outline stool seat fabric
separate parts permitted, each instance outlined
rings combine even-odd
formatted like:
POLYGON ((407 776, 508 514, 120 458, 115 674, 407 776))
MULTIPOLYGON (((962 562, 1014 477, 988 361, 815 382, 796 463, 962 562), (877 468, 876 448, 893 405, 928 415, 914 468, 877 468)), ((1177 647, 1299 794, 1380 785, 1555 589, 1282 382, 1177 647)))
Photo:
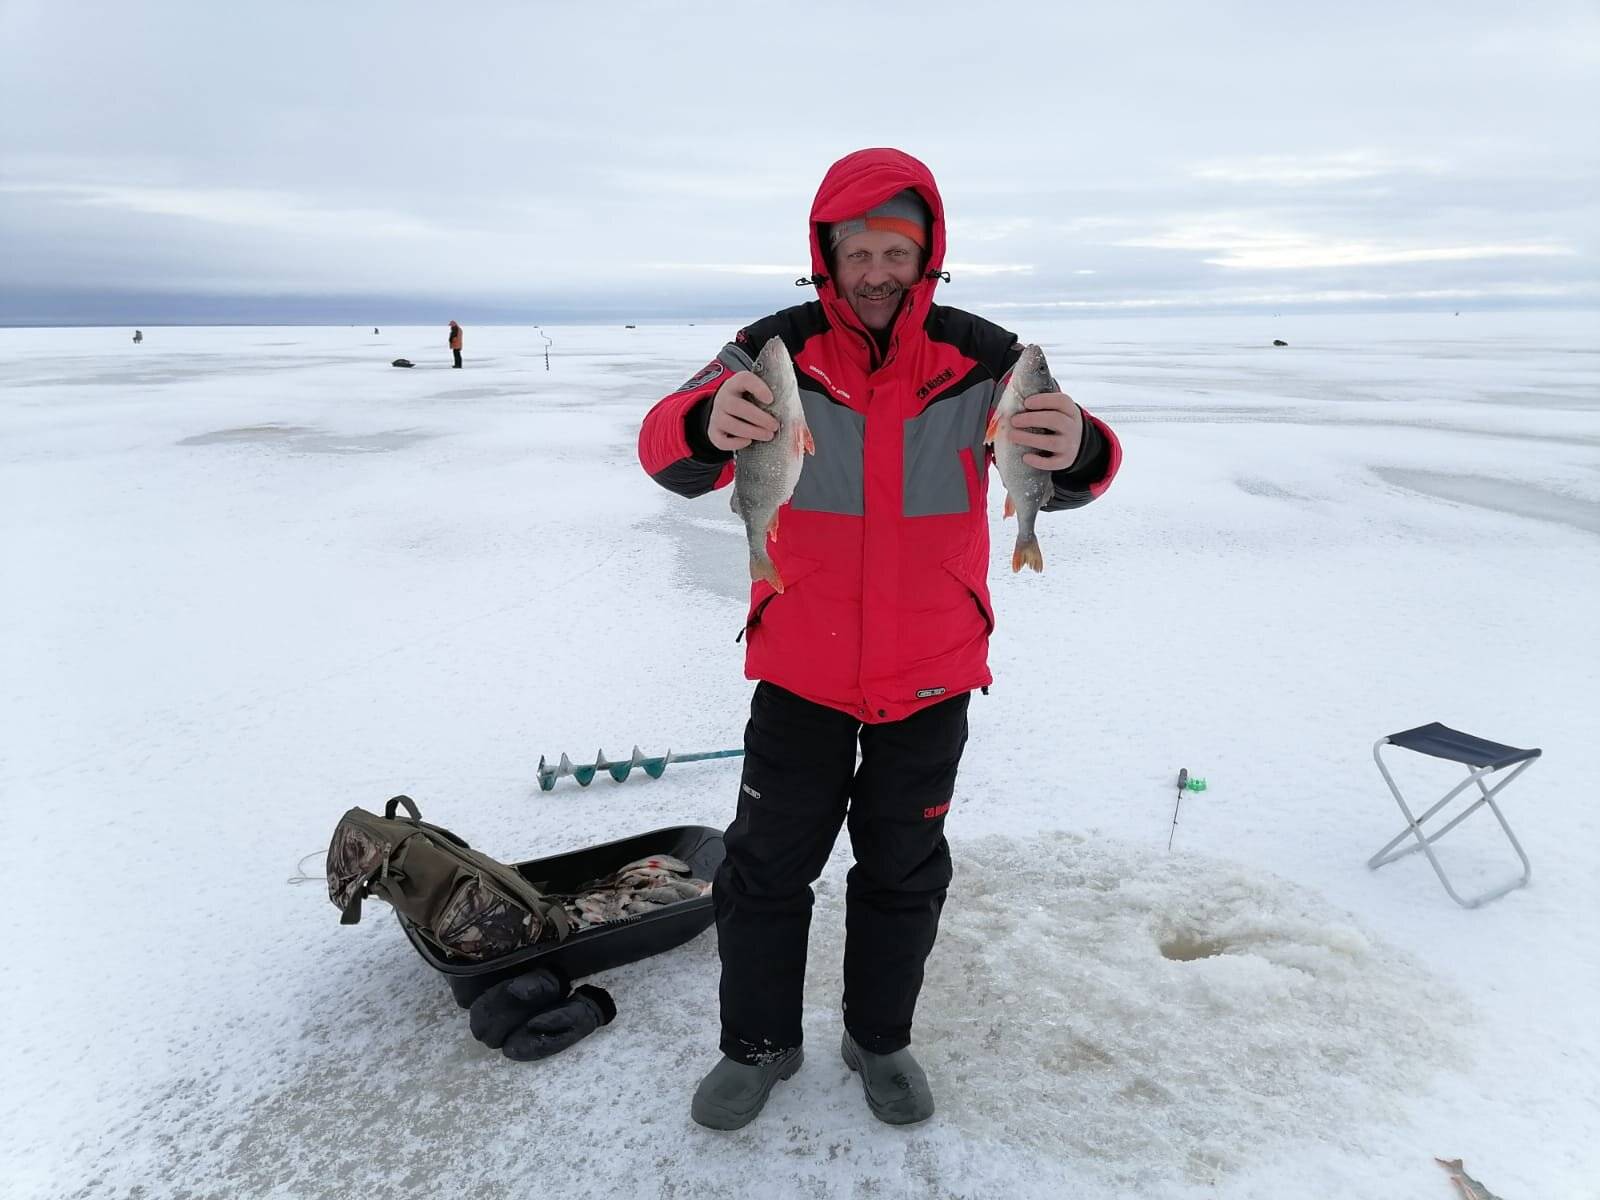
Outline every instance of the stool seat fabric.
POLYGON ((1541 749, 1522 749, 1501 744, 1456 730, 1436 722, 1387 736, 1387 742, 1423 754, 1479 768, 1499 769, 1510 764, 1540 757, 1541 749))

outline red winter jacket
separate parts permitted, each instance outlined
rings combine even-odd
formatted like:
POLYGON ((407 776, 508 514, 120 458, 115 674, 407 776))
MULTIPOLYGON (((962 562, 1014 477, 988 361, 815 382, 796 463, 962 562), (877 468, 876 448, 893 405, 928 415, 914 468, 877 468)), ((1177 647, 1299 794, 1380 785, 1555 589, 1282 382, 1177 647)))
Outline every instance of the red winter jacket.
MULTIPOLYGON (((1023 349, 1013 334, 968 313, 932 303, 947 242, 942 205, 934 180, 923 163, 894 149, 860 150, 834 165, 819 188, 811 213, 811 255, 818 300, 779 312, 742 329, 713 362, 648 412, 639 437, 640 462, 658 483, 691 497, 732 481, 732 456, 711 446, 706 433, 711 398, 730 373, 747 369, 770 336, 782 337, 795 363, 804 411, 817 451, 806 459, 793 499, 781 512, 781 537, 767 547, 786 585, 781 595, 764 582, 754 582, 745 628, 747 678, 762 679, 868 722, 897 721, 932 703, 988 684, 987 646, 994 624, 986 578, 989 561, 986 425, 1004 379, 1023 349), (925 277, 907 291, 883 352, 832 283, 819 226, 857 216, 906 188, 915 188, 933 215, 925 277)), ((1075 464, 1055 474, 1056 491, 1046 510, 1079 507, 1106 490, 1120 463, 1120 446, 1108 426, 1085 413, 1084 447, 1075 464)))

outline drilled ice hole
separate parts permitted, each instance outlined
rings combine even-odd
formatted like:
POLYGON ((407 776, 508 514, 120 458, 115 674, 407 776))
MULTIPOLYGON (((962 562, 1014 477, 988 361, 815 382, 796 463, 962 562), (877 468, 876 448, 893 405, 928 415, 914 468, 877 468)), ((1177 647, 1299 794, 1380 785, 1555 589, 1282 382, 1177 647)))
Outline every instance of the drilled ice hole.
POLYGON ((1229 943, 1219 938, 1209 938, 1192 931, 1179 931, 1159 943, 1160 953, 1168 959, 1176 961, 1192 961, 1222 955, 1229 947, 1229 943))

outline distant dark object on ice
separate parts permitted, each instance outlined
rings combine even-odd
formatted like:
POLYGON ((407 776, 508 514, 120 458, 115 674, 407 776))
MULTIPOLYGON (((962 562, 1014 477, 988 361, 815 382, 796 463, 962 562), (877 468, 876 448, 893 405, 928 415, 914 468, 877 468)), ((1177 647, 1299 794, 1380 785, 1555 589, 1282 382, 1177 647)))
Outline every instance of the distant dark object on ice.
POLYGON ((142 331, 138 330, 135 330, 132 338, 133 344, 138 344, 142 343, 143 337, 142 331))
POLYGON ((373 332, 375 336, 380 332, 378 327, 374 327, 373 332))
POLYGON ((1286 341, 1279 339, 1274 339, 1273 344, 1276 347, 1283 347, 1289 345, 1286 341))
POLYGON ((416 365, 409 360, 404 358, 399 358, 393 361, 391 365, 395 367, 411 368, 416 365))
POLYGON ((631 324, 627 324, 623 327, 626 329, 635 329, 637 325, 631 324))

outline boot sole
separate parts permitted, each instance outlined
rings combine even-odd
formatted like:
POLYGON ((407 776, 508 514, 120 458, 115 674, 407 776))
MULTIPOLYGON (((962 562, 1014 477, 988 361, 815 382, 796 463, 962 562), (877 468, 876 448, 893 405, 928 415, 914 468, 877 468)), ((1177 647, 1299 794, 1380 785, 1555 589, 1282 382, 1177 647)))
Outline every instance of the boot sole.
POLYGON ((853 1051, 849 1036, 847 1032, 842 1039, 841 1052, 844 1063, 852 1072, 860 1075, 864 1096, 869 1109, 876 1118, 884 1123, 901 1126, 919 1123, 928 1119, 933 1115, 933 1110, 921 1115, 907 1115, 896 1113, 881 1106, 876 1102, 867 1085, 866 1075, 861 1070, 860 1063, 853 1051))
POLYGON ((694 1121, 704 1127, 720 1131, 730 1131, 739 1129, 753 1121, 763 1109, 776 1082, 789 1080, 803 1066, 803 1047, 797 1049, 791 1061, 771 1078, 750 1109, 737 1111, 711 1105, 692 1105, 691 1115, 694 1121))

